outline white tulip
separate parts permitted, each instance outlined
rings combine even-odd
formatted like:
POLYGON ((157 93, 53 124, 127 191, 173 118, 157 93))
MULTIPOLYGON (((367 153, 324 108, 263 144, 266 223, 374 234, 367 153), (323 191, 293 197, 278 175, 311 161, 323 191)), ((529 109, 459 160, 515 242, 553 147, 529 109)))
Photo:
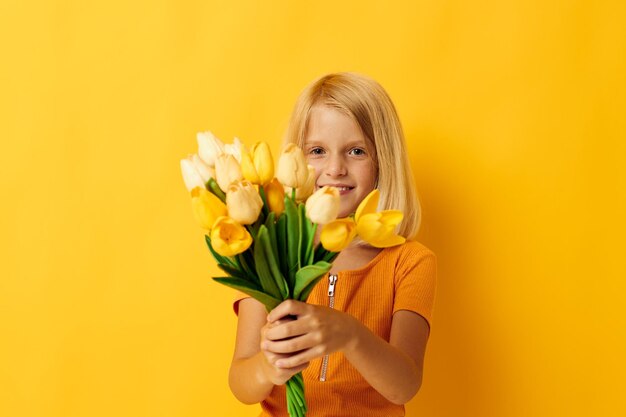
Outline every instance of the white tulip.
POLYGON ((186 159, 181 160, 181 169, 183 178, 186 188, 190 191, 196 187, 206 188, 206 183, 200 174, 197 170, 192 160, 191 155, 186 159))
POLYGON ((205 164, 212 168, 215 167, 215 162, 218 156, 224 153, 224 145, 222 141, 217 138, 209 131, 205 132, 201 132, 197 133, 198 150, 198 154, 205 164))
POLYGON ((310 196, 306 202, 306 215, 312 222, 320 224, 326 224, 336 219, 339 212, 340 198, 338 189, 334 187, 325 186, 310 196))
POLYGON ((217 158, 215 167, 216 181, 224 193, 232 183, 243 179, 243 175, 239 164, 233 155, 224 153, 217 158))
POLYGON ((235 137, 233 143, 231 144, 225 144, 224 147, 224 152, 226 153, 234 156, 238 163, 241 163, 242 147, 244 147, 243 143, 241 142, 239 138, 235 137))

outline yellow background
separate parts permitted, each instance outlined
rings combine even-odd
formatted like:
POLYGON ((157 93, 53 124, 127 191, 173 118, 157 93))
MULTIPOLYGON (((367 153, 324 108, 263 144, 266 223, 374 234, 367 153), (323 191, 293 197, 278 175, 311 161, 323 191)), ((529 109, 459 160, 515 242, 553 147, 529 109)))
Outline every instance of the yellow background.
POLYGON ((626 11, 622 1, 318 1, 314 2, 98 1, 1 1, 0 6, 0 180, 2 199, 0 206, 0 415, 9 417, 256 416, 259 407, 239 405, 229 392, 227 378, 236 322, 231 306, 232 291, 209 280, 217 271, 192 216, 179 169, 179 159, 196 150, 195 132, 208 129, 227 142, 237 135, 248 144, 267 139, 276 151, 298 91, 315 77, 336 70, 358 71, 377 79, 390 93, 403 120, 424 210, 420 240, 439 255, 439 283, 434 326, 428 348, 423 389, 407 408, 407 416, 625 416, 626 324, 624 319, 626 147, 626 11))

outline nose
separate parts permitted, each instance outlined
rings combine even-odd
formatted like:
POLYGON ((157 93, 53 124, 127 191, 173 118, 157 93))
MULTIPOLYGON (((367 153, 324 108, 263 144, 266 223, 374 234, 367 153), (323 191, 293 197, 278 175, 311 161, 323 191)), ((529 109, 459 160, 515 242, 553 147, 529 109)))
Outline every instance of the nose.
POLYGON ((346 176, 347 172, 346 164, 341 155, 331 155, 328 159, 325 168, 325 174, 330 177, 337 177, 346 176))

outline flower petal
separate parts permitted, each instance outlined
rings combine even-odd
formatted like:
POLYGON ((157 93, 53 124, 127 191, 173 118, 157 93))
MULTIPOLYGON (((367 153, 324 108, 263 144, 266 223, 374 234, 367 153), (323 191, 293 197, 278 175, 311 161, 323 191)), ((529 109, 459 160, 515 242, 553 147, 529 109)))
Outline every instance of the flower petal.
POLYGON ((379 200, 379 193, 378 189, 374 189, 362 200, 358 207, 355 216, 355 220, 358 224, 359 219, 362 215, 376 212, 378 206, 379 200))

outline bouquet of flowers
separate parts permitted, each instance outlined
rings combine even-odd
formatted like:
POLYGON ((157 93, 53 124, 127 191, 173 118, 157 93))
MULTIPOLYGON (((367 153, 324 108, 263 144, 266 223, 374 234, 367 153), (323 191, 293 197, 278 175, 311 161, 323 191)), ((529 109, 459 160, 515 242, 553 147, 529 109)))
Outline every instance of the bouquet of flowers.
MULTIPOLYGON (((208 131, 197 134, 198 152, 180 161, 185 184, 190 193, 193 214, 204 230, 206 243, 218 265, 228 276, 212 278, 216 281, 247 294, 264 304, 268 312, 286 299, 294 299, 305 302, 318 281, 330 270, 332 261, 357 236, 375 247, 388 247, 403 243, 405 239, 394 233, 404 214, 396 210, 377 211, 379 195, 377 190, 372 191, 361 203, 354 214, 346 218, 337 218, 339 210, 339 191, 331 186, 315 190, 315 170, 307 164, 302 150, 294 144, 287 145, 281 153, 275 174, 273 158, 268 145, 261 141, 248 150, 237 137, 232 144, 225 144, 208 131), (314 244, 318 226, 322 227, 319 236, 320 243, 314 244)), ((307 412, 302 374, 298 373, 286 382, 287 406, 291 417, 304 416, 307 412)))

